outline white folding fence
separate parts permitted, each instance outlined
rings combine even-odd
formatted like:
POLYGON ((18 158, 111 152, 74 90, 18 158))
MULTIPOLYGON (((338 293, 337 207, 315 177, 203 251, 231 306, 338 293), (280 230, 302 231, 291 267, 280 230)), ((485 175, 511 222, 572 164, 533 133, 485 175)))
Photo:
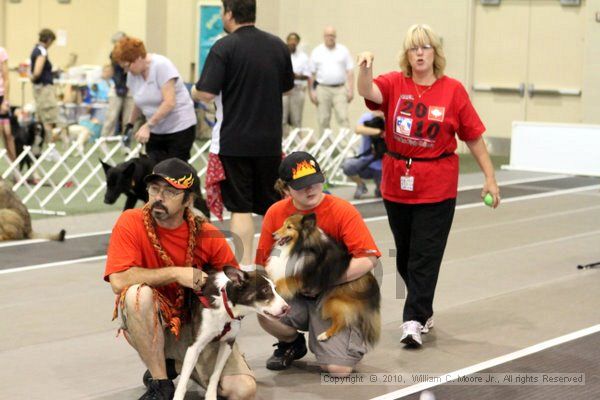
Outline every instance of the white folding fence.
MULTIPOLYGON (((57 209, 56 203, 66 206, 79 196, 89 204, 104 192, 106 185, 105 175, 99 159, 114 165, 123 160, 121 154, 127 150, 125 161, 137 156, 142 152, 141 144, 130 150, 125 148, 121 137, 103 137, 98 139, 85 152, 80 152, 77 143, 72 143, 68 148, 61 150, 53 143, 47 146, 43 152, 36 157, 31 148, 27 145, 14 161, 9 160, 6 149, 0 149, 0 158, 9 167, 1 174, 2 179, 14 179, 13 191, 21 190, 19 194, 31 213, 53 214, 64 215, 64 210, 52 210, 49 206, 50 201, 61 198, 53 203, 57 209), (32 162, 31 167, 20 171, 18 164, 28 156, 32 162)), ((341 168, 344 159, 353 156, 357 153, 356 148, 361 139, 360 135, 353 134, 349 129, 343 128, 336 134, 328 128, 316 141, 314 130, 309 128, 295 128, 282 142, 283 153, 287 154, 297 151, 308 151, 316 158, 330 183, 340 185, 349 184, 341 168)), ((190 163, 196 167, 201 178, 206 173, 210 141, 200 144, 194 143, 190 163)))

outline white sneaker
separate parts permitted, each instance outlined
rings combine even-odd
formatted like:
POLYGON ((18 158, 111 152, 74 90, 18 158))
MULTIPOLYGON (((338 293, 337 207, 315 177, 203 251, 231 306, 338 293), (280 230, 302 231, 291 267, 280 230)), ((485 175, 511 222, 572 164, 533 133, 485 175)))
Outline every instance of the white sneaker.
POLYGON ((426 322, 424 326, 421 328, 421 332, 422 334, 426 334, 428 333, 430 329, 434 327, 434 321, 433 317, 430 317, 426 322))
POLYGON ((361 199, 368 191, 368 190, 367 186, 363 183, 364 184, 357 185, 357 187, 353 196, 354 199, 361 199))
POLYGON ((434 400, 436 399, 434 394, 430 391, 426 390, 422 392, 421 393, 419 399, 420 400, 434 400))
POLYGON ((401 342, 408 345, 418 346, 422 346, 421 332, 423 325, 417 321, 407 321, 402 324, 403 333, 402 331, 401 342))

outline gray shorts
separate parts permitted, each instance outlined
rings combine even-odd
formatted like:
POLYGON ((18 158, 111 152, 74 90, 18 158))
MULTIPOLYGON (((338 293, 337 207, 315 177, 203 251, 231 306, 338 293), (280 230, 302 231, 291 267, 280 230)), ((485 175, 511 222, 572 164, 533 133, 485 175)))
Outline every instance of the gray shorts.
POLYGON ((331 324, 331 320, 323 320, 321 317, 321 305, 323 297, 319 296, 315 300, 301 295, 297 295, 288 302, 291 308, 290 312, 279 321, 300 331, 308 331, 309 335, 309 349, 315 356, 319 364, 329 364, 347 366, 352 367, 360 361, 367 352, 367 347, 359 330, 355 328, 346 328, 327 340, 322 342, 317 340, 317 336, 329 328, 331 324))

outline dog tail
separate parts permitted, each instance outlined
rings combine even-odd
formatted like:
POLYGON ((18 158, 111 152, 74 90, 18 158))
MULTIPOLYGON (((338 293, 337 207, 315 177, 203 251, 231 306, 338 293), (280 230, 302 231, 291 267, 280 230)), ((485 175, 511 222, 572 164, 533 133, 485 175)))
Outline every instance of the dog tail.
POLYGON ((381 295, 378 283, 373 274, 369 273, 354 281, 355 299, 363 304, 364 310, 360 315, 359 327, 362 333, 364 339, 368 346, 374 347, 380 339, 381 329, 381 320, 380 311, 381 295))
POLYGON ((380 338, 381 330, 381 319, 379 310, 371 312, 367 315, 362 316, 360 329, 362 333, 364 339, 368 346, 372 348, 377 344, 380 338))
POLYGON ((47 239, 60 242, 64 241, 66 233, 66 232, 63 228, 59 233, 55 234, 51 234, 32 232, 31 238, 34 239, 47 239))

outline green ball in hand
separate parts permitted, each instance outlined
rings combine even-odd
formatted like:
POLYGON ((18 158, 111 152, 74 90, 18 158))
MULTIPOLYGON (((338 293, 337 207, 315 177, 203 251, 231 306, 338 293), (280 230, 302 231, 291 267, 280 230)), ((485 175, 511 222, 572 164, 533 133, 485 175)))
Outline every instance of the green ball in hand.
POLYGON ((485 205, 491 207, 493 204, 494 200, 493 196, 489 193, 487 193, 484 198, 483 200, 485 205))

